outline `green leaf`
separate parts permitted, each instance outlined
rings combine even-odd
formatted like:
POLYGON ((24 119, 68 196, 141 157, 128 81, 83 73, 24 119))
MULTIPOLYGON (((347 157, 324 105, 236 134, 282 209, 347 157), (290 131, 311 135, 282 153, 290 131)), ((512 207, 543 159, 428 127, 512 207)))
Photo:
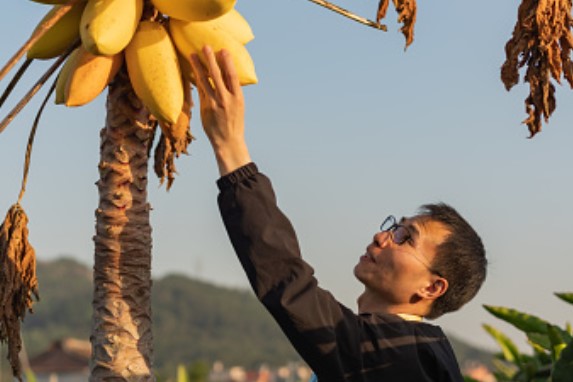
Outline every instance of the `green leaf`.
POLYGON ((505 382, 514 380, 510 377, 508 377, 504 374, 499 372, 495 372, 494 370, 493 374, 497 382, 505 382))
POLYGON ((573 293, 557 293, 556 291, 555 295, 559 298, 568 303, 573 304, 573 293))
POLYGON ((538 333, 547 334, 547 328, 548 322, 535 316, 518 311, 517 310, 505 307, 484 305, 484 308, 493 315, 509 323, 519 329, 527 333, 538 333))
POLYGON ((24 371, 24 374, 27 382, 36 382, 37 380, 35 375, 31 369, 30 368, 26 368, 24 371))
POLYGON ((524 363, 522 368, 520 370, 514 377, 514 381, 532 382, 537 381, 541 381, 546 382, 550 376, 552 367, 551 359, 549 357, 549 363, 544 363, 540 358, 536 357, 529 357, 524 363))
POLYGON ((572 380, 573 372, 573 341, 570 341, 568 345, 561 351, 561 356, 554 366, 552 374, 552 382, 569 382, 572 380))
POLYGON ((522 359, 526 358, 527 362, 534 362, 540 366, 552 365, 553 361, 549 352, 549 351, 542 348, 537 345, 533 345, 533 355, 523 356, 522 359))
POLYGON ((573 336, 570 331, 570 328, 566 327, 565 329, 559 328, 561 327, 556 326, 556 328, 559 332, 565 343, 569 343, 572 339, 573 341, 573 336))
POLYGON ((491 326, 492 325, 484 324, 481 326, 491 335, 501 348, 503 357, 506 361, 514 363, 519 366, 521 363, 521 355, 517 347, 510 338, 503 333, 491 326))
POLYGON ((551 343, 551 342, 548 335, 546 334, 532 332, 530 333, 526 333, 528 340, 529 344, 536 350, 541 351, 545 350, 550 351, 552 350, 551 343))
POLYGON ((562 350, 567 346, 567 341, 562 337, 564 337, 561 332, 561 329, 553 325, 548 325, 548 336, 550 340, 551 346, 551 352, 553 360, 556 361, 560 358, 562 350))
MULTIPOLYGON (((565 330, 558 326, 550 324, 548 324, 548 330, 550 327, 552 331, 554 331, 555 340, 560 341, 566 344, 570 342, 573 338, 572 334, 571 336, 570 328, 566 327, 565 330)), ((552 334, 548 332, 549 336, 550 335, 552 334)))
POLYGON ((180 364, 177 368, 177 382, 189 382, 187 371, 185 366, 180 364))
POLYGON ((496 370, 494 374, 495 374, 497 381, 509 381, 513 380, 513 378, 517 373, 519 369, 517 368, 515 364, 509 364, 503 361, 497 359, 493 359, 492 362, 496 370))

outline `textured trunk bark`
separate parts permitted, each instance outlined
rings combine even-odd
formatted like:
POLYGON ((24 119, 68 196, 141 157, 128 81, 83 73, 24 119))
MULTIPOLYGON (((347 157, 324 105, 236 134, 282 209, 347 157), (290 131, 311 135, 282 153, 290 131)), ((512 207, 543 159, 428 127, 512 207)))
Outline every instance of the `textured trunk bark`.
POLYGON ((91 372, 90 381, 155 381, 152 366, 151 295, 151 228, 149 220, 150 207, 147 201, 147 183, 149 150, 154 132, 148 112, 134 94, 127 76, 122 69, 108 89, 106 126, 101 131, 100 161, 99 166, 100 179, 97 183, 99 193, 99 204, 96 215, 93 315, 91 372))

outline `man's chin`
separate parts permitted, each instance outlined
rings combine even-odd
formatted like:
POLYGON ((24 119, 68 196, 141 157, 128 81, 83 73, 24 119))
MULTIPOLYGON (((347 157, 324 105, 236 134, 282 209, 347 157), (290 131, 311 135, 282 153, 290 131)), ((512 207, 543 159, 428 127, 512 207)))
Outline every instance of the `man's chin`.
POLYGON ((357 280, 363 284, 365 284, 365 280, 364 276, 361 272, 360 267, 360 263, 359 263, 354 267, 353 272, 354 276, 357 280))

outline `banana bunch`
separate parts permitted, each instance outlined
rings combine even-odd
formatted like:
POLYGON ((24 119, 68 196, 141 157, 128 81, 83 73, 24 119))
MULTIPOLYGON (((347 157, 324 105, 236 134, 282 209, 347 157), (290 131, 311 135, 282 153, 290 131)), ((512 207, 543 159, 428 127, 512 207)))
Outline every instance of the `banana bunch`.
MULTIPOLYGON (((191 102, 188 93, 193 80, 189 61, 191 54, 197 53, 203 62, 202 47, 209 44, 215 51, 225 48, 231 52, 242 85, 254 84, 258 82, 252 58, 244 46, 255 37, 248 23, 234 7, 236 0, 80 0, 39 39, 27 52, 28 59, 50 59, 63 55, 77 40, 82 42, 68 57, 61 69, 56 84, 56 103, 68 106, 81 106, 95 99, 107 86, 125 62, 128 75, 136 94, 158 121, 165 135, 174 141, 183 139, 182 133, 189 124, 191 102)), ((40 24, 49 18, 68 0, 32 0, 40 3, 53 5, 40 24)))

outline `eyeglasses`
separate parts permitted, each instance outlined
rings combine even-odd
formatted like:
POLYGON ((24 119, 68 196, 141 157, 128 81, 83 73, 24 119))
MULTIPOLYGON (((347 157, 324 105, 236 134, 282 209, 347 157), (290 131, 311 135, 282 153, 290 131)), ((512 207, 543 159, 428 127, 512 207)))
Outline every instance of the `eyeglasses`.
MULTIPOLYGON (((393 215, 388 215, 390 216, 386 217, 380 226, 380 232, 388 232, 393 242, 398 245, 402 245, 408 241, 412 239, 413 236, 409 228, 399 223, 393 215)), ((413 254, 413 256, 425 266, 430 272, 439 276, 443 277, 438 271, 434 269, 430 266, 426 256, 418 249, 417 252, 419 252, 423 259, 413 254)))
POLYGON ((412 238, 412 235, 407 227, 399 224, 396 219, 392 214, 385 218, 385 219, 380 226, 380 232, 389 232, 393 242, 398 245, 401 245, 412 238))

